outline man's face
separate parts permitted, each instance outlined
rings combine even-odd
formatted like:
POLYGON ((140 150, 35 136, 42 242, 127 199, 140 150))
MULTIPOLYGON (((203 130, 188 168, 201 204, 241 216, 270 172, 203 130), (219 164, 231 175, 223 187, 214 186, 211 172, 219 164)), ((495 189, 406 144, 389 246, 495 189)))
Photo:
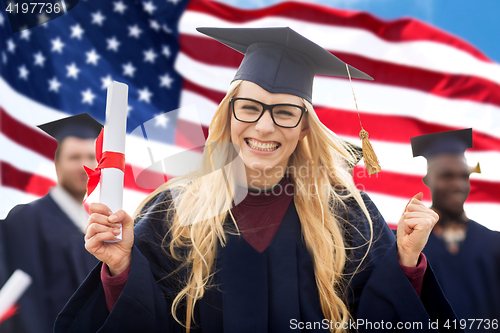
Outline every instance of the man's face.
POLYGON ((82 139, 74 137, 67 137, 60 143, 59 152, 59 156, 55 163, 58 180, 58 184, 62 186, 66 190, 74 197, 83 199, 86 192, 87 176, 82 165, 92 168, 96 166, 94 147, 94 139, 82 139))
POLYGON ((470 186, 469 177, 470 173, 469 168, 463 155, 447 154, 443 154, 429 159, 427 176, 424 179, 424 183, 431 189, 433 207, 442 212, 447 214, 453 218, 459 217, 463 212, 463 206, 470 192, 470 186))

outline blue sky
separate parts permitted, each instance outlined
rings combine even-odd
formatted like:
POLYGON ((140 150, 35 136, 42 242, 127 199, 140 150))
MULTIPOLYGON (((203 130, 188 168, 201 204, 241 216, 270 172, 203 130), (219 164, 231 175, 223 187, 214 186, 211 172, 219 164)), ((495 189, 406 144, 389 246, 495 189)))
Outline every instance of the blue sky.
MULTIPOLYGON (((442 29, 467 41, 483 52, 489 58, 500 63, 500 16, 500 0, 313 0, 307 1, 342 9, 359 10, 369 12, 382 19, 391 20, 403 17, 413 17, 442 29)), ((280 0, 218 0, 224 3, 244 8, 258 8, 281 2, 280 0)))

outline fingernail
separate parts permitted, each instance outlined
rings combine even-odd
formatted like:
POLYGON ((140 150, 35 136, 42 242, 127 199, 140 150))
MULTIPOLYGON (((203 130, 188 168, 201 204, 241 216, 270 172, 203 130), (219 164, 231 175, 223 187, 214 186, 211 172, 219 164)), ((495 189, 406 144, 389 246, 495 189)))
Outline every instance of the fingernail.
POLYGON ((121 228, 122 226, 122 224, 120 223, 116 223, 115 226, 117 228, 121 228))
POLYGON ((112 222, 117 220, 117 216, 115 215, 111 215, 109 218, 110 221, 112 222))
POLYGON ((113 232, 113 234, 118 235, 120 234, 120 230, 118 229, 114 229, 113 232))

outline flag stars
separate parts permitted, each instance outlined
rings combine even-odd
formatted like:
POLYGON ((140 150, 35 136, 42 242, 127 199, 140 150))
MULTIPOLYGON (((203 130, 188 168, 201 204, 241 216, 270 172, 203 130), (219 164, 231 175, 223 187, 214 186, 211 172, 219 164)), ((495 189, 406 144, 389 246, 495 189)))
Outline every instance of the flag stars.
POLYGON ((167 3, 174 3, 172 4, 177 5, 177 2, 178 4, 180 0, 167 0, 167 3))
POLYGON ((153 19, 150 19, 150 28, 158 32, 161 28, 161 27, 157 21, 153 19))
POLYGON ((155 126, 165 128, 168 126, 169 119, 170 118, 166 117, 165 113, 157 115, 156 115, 154 119, 156 120, 155 126))
POLYGON ((111 75, 107 75, 106 77, 102 77, 101 80, 102 84, 101 89, 107 89, 108 87, 113 81, 111 77, 111 75))
POLYGON ((123 69, 123 75, 126 76, 134 77, 134 72, 135 74, 136 69, 130 61, 129 63, 122 65, 123 69))
POLYGON ((6 53, 2 51, 2 61, 5 65, 7 62, 7 57, 6 53))
POLYGON ((86 63, 88 64, 90 63, 96 66, 97 66, 97 63, 100 58, 100 55, 96 53, 96 50, 94 49, 90 50, 92 51, 86 52, 86 58, 87 56, 86 63))
POLYGON ((52 79, 48 81, 49 85, 49 91, 53 91, 57 93, 59 92, 59 87, 60 89, 61 83, 56 79, 58 78, 54 77, 52 79))
POLYGON ((144 89, 140 89, 138 90, 139 94, 139 101, 143 101, 147 103, 150 103, 150 100, 153 94, 149 90, 147 87, 142 88, 144 89))
POLYGON ((162 53, 165 57, 169 58, 171 56, 171 52, 169 47, 165 45, 163 45, 162 49, 162 53))
POLYGON ((4 15, 0 13, 0 26, 3 26, 4 24, 4 20, 5 20, 3 16, 4 15))
POLYGON ((142 33, 142 31, 137 24, 136 25, 128 27, 130 37, 139 38, 140 34, 142 33))
POLYGON ((143 2, 143 7, 144 11, 148 12, 151 16, 153 13, 157 8, 153 3, 152 1, 147 1, 149 2, 143 2))
POLYGON ((29 72, 25 65, 23 65, 18 68, 19 72, 19 78, 26 80, 28 79, 29 72))
POLYGON ((160 82, 160 87, 172 88, 171 87, 171 86, 174 80, 173 80, 167 73, 162 76, 159 76, 160 82))
POLYGON ((117 40, 115 36, 111 37, 113 38, 107 39, 107 49, 110 50, 117 52, 119 47, 121 43, 117 40))
POLYGON ((89 88, 86 90, 81 92, 82 96, 82 104, 86 104, 93 105, 93 100, 95 99, 96 95, 92 93, 91 89, 89 88))
POLYGON ((90 14, 92 15, 92 22, 90 23, 95 24, 101 26, 102 26, 104 21, 107 18, 104 15, 103 16, 99 10, 98 12, 90 14))
POLYGON ((59 37, 56 39, 51 40, 52 46, 51 52, 57 52, 61 54, 62 54, 62 50, 65 45, 66 44, 62 43, 61 39, 59 37))
POLYGON ((119 2, 113 2, 113 11, 116 12, 117 12, 123 15, 127 7, 122 1, 117 1, 119 2))
POLYGON ((44 62, 45 64, 46 59, 43 55, 41 51, 37 52, 39 53, 34 54, 34 65, 41 66, 39 67, 44 67, 44 62))
POLYGON ((172 34, 173 31, 165 24, 164 25, 163 23, 162 28, 164 31, 165 32, 168 34, 172 34))
POLYGON ((155 60, 158 55, 157 52, 156 54, 152 48, 151 49, 143 52, 144 56, 144 60, 145 62, 149 62, 153 64, 154 64, 155 60))
POLYGON ((24 29, 26 30, 21 31, 20 38, 25 40, 28 41, 29 41, 31 33, 32 32, 28 29, 24 29))
POLYGON ((79 40, 81 40, 82 36, 84 32, 84 31, 79 24, 73 25, 75 26, 70 27, 71 31, 71 38, 75 38, 79 40))
POLYGON ((75 63, 70 64, 72 65, 66 66, 67 72, 67 77, 71 77, 75 79, 78 79, 78 75, 80 71, 80 70, 76 65, 75 63))
POLYGON ((133 107, 128 104, 127 107, 127 118, 129 114, 133 109, 133 107))
POLYGON ((11 38, 7 40, 7 48, 8 52, 15 53, 15 50, 16 46, 12 38, 11 38))

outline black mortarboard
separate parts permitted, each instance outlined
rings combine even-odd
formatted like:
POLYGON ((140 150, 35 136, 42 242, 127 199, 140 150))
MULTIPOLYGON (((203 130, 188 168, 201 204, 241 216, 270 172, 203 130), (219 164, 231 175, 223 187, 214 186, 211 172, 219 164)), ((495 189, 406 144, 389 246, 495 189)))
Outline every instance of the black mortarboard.
POLYGON ((64 118, 36 126, 45 132, 56 139, 60 143, 65 137, 71 136, 83 139, 96 139, 102 129, 102 125, 87 113, 84 113, 64 118))
MULTIPOLYGON (((348 75, 345 63, 320 46, 287 27, 251 28, 211 28, 203 27, 196 30, 215 39, 229 47, 245 55, 233 80, 245 80, 253 82, 269 92, 292 94, 303 98, 312 103, 312 91, 313 79, 315 74, 334 76, 347 77, 348 75)), ((349 65, 349 71, 352 78, 366 79, 373 80, 370 76, 349 65)))
POLYGON ((472 133, 472 128, 460 130, 441 132, 418 136, 410 139, 414 157, 419 156, 423 156, 428 159, 436 155, 443 154, 463 154, 467 148, 473 148, 472 133))

